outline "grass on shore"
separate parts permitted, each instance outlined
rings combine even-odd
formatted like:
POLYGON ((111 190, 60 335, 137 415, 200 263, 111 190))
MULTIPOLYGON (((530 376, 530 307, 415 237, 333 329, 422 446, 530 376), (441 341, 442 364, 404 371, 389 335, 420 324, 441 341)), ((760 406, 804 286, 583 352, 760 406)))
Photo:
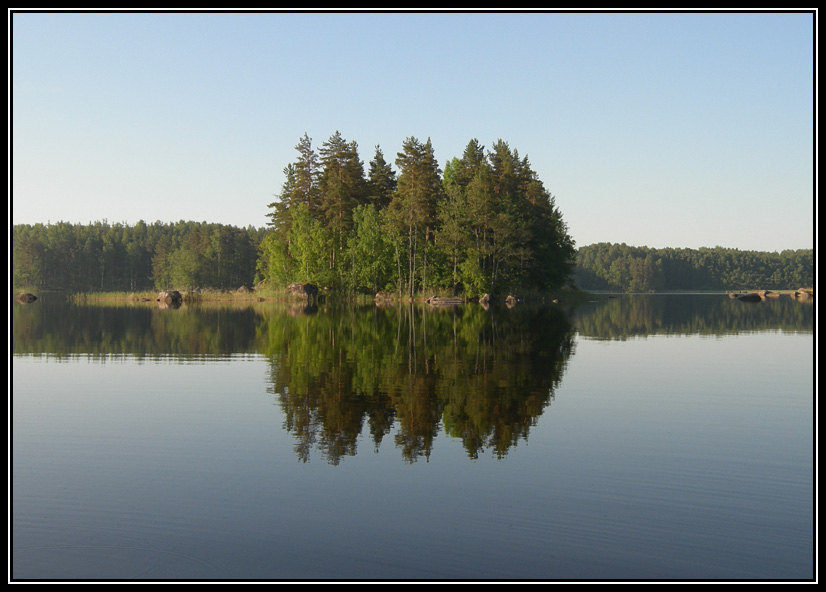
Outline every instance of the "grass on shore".
MULTIPOLYGON (((237 291, 205 290, 194 292, 180 290, 184 303, 213 302, 242 302, 289 301, 302 298, 288 295, 283 287, 264 287, 253 290, 237 291)), ((76 303, 133 302, 156 302, 160 291, 137 291, 131 292, 113 291, 111 292, 88 292, 71 294, 70 299, 76 303)), ((519 296, 519 300, 534 302, 550 302, 554 301, 573 303, 584 301, 589 298, 589 293, 578 290, 566 289, 551 294, 530 292, 519 296)), ((425 293, 417 293, 411 298, 408 294, 388 293, 388 299, 398 301, 423 301, 432 296, 453 297, 449 291, 432 290, 425 293)), ((372 302, 376 299, 373 294, 352 294, 332 295, 326 297, 357 302, 372 302)), ((469 297, 469 301, 476 300, 469 297)))

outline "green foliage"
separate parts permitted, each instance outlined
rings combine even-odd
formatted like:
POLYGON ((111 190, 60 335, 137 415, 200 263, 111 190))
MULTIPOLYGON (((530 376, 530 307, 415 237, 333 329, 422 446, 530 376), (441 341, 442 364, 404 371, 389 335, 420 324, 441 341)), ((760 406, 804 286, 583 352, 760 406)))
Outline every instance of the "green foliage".
POLYGON ((354 232, 347 244, 348 255, 352 263, 349 285, 352 290, 366 288, 370 293, 374 293, 385 288, 391 280, 393 271, 394 248, 387 235, 383 232, 381 218, 378 210, 374 204, 360 206, 353 212, 354 232))
POLYGON ((262 240, 259 246, 259 257, 257 265, 259 277, 269 279, 271 283, 278 285, 288 285, 296 275, 294 259, 290 256, 287 238, 279 236, 276 232, 269 232, 262 240))
POLYGON ((441 196, 441 172, 435 159, 430 139, 424 144, 412 136, 404 142, 402 152, 397 154, 396 163, 400 170, 397 188, 389 207, 393 214, 392 218, 397 227, 407 234, 407 292, 412 297, 419 286, 423 289, 427 287, 427 244, 436 225, 435 215, 436 205, 441 196))
POLYGON ((286 180, 278 200, 270 205, 273 238, 264 239, 259 270, 266 278, 282 283, 303 280, 321 272, 324 259, 324 285, 357 292, 390 289, 409 296, 436 292, 473 295, 510 291, 558 289, 570 281, 576 250, 554 201, 526 160, 500 139, 488 153, 476 139, 469 142, 462 157, 449 160, 442 174, 429 139, 423 142, 414 137, 406 138, 396 158, 397 177, 378 146, 365 178, 355 142, 347 142, 337 131, 322 147, 318 158, 306 134, 296 147, 299 159, 285 168, 286 180), (298 231, 293 226, 297 218, 289 213, 303 203, 306 207, 298 231), (328 252, 324 255, 314 241, 323 241, 328 252))
POLYGON ((224 225, 180 221, 173 224, 154 223, 148 226, 143 220, 132 226, 104 222, 85 225, 75 225, 63 222, 49 225, 15 225, 12 229, 12 288, 28 287, 40 290, 131 292, 151 289, 208 287, 223 289, 235 289, 254 281, 262 232, 253 228, 242 229, 224 225))
POLYGON ((289 242, 290 254, 294 261, 296 280, 322 285, 328 285, 334 283, 331 275, 329 259, 331 251, 332 240, 329 232, 318 220, 312 217, 309 207, 305 204, 300 204, 291 208, 292 214, 292 222, 289 234, 289 242))
POLYGON ((367 181, 367 195, 368 203, 374 204, 378 210, 385 208, 390 202, 397 186, 397 180, 390 164, 385 161, 383 153, 380 147, 376 146, 374 159, 370 162, 367 181))
POLYGON ((598 243, 578 249, 575 282, 581 289, 632 292, 691 290, 716 290, 735 291, 743 289, 767 289, 772 290, 793 289, 814 285, 814 250, 786 250, 780 253, 770 252, 743 251, 719 247, 695 249, 653 249, 646 247, 632 247, 625 244, 598 243))

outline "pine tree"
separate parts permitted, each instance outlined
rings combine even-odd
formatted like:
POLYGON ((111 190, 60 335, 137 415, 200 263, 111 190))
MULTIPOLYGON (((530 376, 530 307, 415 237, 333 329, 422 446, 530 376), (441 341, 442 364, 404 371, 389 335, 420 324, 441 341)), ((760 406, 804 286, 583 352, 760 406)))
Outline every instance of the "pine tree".
POLYGON ((366 181, 364 177, 363 164, 359 159, 356 142, 346 142, 337 130, 320 150, 322 171, 320 181, 319 218, 333 235, 334 249, 331 253, 331 267, 335 267, 336 252, 344 249, 346 236, 352 229, 352 213, 355 207, 366 202, 366 181))
POLYGON ((422 272, 421 287, 426 289, 427 258, 427 244, 432 231, 435 227, 435 218, 436 204, 441 194, 441 172, 436 161, 430 138, 423 144, 414 137, 410 137, 403 143, 403 151, 397 154, 396 164, 400 171, 396 193, 390 205, 397 225, 405 229, 407 234, 408 268, 408 292, 411 298, 415 294, 417 270, 422 272))
POLYGON ((319 208, 319 181, 321 172, 318 161, 318 157, 313 148, 311 138, 305 133, 295 148, 299 152, 299 156, 293 166, 295 180, 290 197, 290 204, 295 205, 299 203, 305 204, 311 214, 316 215, 319 208))
MULTIPOLYGON (((276 197, 277 200, 267 205, 272 211, 267 215, 270 219, 268 224, 279 236, 284 236, 289 231, 290 223, 290 207, 293 202, 293 196, 296 195, 296 176, 294 164, 289 164, 284 169, 285 180, 280 193, 276 197)), ((298 198, 295 203, 299 203, 298 198)))

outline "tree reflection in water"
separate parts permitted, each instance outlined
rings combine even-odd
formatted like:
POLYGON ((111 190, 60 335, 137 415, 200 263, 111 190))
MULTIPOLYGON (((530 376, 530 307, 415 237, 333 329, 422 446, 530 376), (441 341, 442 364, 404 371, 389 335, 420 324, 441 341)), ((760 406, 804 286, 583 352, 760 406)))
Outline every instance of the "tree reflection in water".
POLYGON ((314 315, 299 317, 272 311, 263 348, 271 359, 271 387, 286 415, 285 427, 296 436, 296 454, 306 462, 316 447, 330 463, 338 464, 344 456, 354 455, 366 421, 375 447, 395 428, 394 442, 407 462, 430 456, 435 438, 442 429, 449 435, 462 440, 469 456, 474 458, 487 449, 502 458, 520 439, 527 439, 530 428, 552 399, 574 345, 569 321, 560 309, 544 307, 485 310, 476 305, 440 308, 412 304, 386 308, 354 307, 323 309, 314 315))

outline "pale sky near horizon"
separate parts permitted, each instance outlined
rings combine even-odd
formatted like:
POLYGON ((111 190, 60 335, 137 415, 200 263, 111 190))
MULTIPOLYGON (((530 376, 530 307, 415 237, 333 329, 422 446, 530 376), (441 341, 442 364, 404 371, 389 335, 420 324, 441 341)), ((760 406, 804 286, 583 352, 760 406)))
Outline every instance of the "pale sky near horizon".
POLYGON ((473 138, 488 148, 500 138, 527 158, 553 197, 578 247, 604 241, 656 248, 730 247, 745 250, 775 251, 815 247, 815 12, 599 13, 512 12, 434 13, 198 13, 63 13, 10 11, 10 211, 12 224, 162 221, 192 220, 261 227, 284 180, 283 169, 297 158, 296 143, 307 132, 317 149, 336 132, 357 143, 366 170, 378 144, 391 164, 406 138, 431 139, 440 165, 461 154, 473 138))

